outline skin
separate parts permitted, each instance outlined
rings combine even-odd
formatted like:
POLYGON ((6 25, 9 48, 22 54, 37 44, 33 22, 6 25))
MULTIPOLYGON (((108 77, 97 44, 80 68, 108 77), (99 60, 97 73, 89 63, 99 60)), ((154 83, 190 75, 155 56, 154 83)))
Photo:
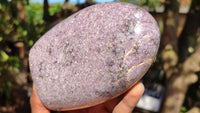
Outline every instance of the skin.
MULTIPOLYGON (((92 107, 84 109, 70 111, 66 111, 63 113, 112 113, 131 113, 142 95, 144 91, 144 87, 142 83, 138 82, 128 91, 123 95, 119 96, 119 97, 102 104, 92 107)), ((50 113, 50 110, 43 105, 38 96, 34 86, 33 85, 33 90, 32 95, 30 101, 32 113, 50 113)))

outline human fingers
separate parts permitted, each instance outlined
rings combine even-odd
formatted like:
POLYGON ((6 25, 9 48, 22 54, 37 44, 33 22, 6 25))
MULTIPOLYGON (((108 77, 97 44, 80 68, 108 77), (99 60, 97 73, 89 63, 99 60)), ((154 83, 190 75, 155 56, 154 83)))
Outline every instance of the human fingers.
POLYGON ((38 96, 35 88, 33 84, 33 86, 32 95, 30 99, 31 109, 32 113, 50 113, 50 110, 45 107, 40 100, 38 96))
POLYGON ((133 86, 127 93, 124 97, 115 108, 114 107, 113 113, 131 113, 134 108, 142 95, 144 91, 144 85, 141 83, 139 82, 133 86))

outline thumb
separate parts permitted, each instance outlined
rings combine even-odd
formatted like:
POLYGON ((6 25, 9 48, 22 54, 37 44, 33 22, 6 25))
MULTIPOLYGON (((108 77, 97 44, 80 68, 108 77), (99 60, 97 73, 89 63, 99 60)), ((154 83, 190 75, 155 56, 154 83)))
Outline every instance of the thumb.
POLYGON ((113 113, 132 113, 132 111, 136 105, 142 95, 144 91, 144 85, 141 83, 139 82, 133 86, 127 93, 124 97, 115 108, 114 107, 113 113))
POLYGON ((38 96, 35 88, 33 84, 33 86, 32 95, 30 99, 31 109, 32 113, 50 113, 50 110, 43 105, 38 96))

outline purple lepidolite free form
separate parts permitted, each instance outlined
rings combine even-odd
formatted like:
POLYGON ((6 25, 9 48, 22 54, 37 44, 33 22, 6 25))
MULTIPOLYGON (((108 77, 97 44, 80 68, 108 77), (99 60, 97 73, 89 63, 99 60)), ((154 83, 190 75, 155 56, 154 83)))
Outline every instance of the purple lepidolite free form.
POLYGON ((154 60, 159 46, 160 38, 160 32, 157 23, 149 13, 143 9, 135 5, 127 3, 117 2, 112 2, 108 3, 104 3, 91 6, 84 9, 65 19, 50 30, 37 41, 30 51, 29 60, 33 81, 40 99, 44 105, 50 109, 57 110, 68 110, 84 108, 104 102, 117 96, 125 92, 145 74, 154 60))

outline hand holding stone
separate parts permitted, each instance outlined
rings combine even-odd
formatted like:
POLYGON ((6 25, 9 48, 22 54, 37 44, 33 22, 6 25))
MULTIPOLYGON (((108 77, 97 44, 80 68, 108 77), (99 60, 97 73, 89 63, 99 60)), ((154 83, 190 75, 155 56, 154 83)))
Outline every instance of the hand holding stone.
MULTIPOLYGON (((134 108, 136 105, 139 99, 142 95, 144 91, 144 87, 142 83, 136 83, 126 94, 119 96, 119 97, 102 104, 92 107, 84 109, 70 111, 66 111, 63 113, 112 113, 131 113, 134 108), (122 97, 122 101, 121 99, 122 97)), ((36 92, 35 87, 33 87, 33 90, 30 102, 31 104, 32 113, 50 113, 50 110, 43 105, 38 96, 36 92)))

